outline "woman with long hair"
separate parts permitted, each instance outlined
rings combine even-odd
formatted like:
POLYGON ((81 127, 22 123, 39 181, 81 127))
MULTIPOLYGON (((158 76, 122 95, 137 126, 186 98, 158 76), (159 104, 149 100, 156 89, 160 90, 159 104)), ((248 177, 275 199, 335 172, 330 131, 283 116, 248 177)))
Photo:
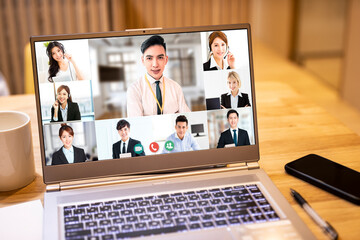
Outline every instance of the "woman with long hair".
POLYGON ((229 51, 228 40, 226 34, 220 31, 215 31, 209 35, 209 45, 208 45, 210 53, 210 57, 208 61, 203 64, 203 70, 206 71, 213 70, 217 70, 234 69, 235 67, 235 58, 233 54, 229 51))
POLYGON ((230 108, 235 109, 241 107, 247 107, 251 106, 249 99, 248 94, 240 92, 241 83, 239 74, 235 71, 231 71, 228 75, 227 80, 227 84, 229 88, 229 92, 221 95, 221 108, 225 109, 226 108, 230 108))
POLYGON ((71 126, 69 126, 65 124, 61 124, 61 126, 59 130, 59 137, 63 145, 59 150, 54 153, 53 152, 52 161, 52 165, 67 164, 72 163, 85 162, 86 160, 86 156, 84 151, 82 148, 78 148, 72 145, 74 137, 74 132, 71 126))
POLYGON ((51 122, 63 122, 68 121, 81 120, 81 115, 80 113, 78 104, 72 101, 72 97, 70 93, 70 89, 67 85, 62 85, 58 87, 57 92, 57 98, 54 103, 51 109, 51 122))
POLYGON ((71 54, 65 53, 65 49, 62 43, 55 41, 48 43, 46 51, 47 55, 49 58, 49 65, 48 75, 49 73, 48 80, 50 82, 59 82, 79 80, 84 80, 83 76, 81 72, 77 66, 71 54))

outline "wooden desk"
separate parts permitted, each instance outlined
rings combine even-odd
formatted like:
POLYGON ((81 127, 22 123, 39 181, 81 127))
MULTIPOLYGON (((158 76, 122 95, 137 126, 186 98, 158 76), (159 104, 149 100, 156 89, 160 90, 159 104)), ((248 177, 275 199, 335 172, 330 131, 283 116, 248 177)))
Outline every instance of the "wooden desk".
MULTIPOLYGON (((279 57, 261 45, 256 44, 254 53, 255 65, 255 77, 260 147, 260 165, 268 174, 275 184, 315 235, 320 239, 327 239, 321 231, 291 197, 289 193, 290 186, 300 192, 317 212, 325 219, 330 222, 339 233, 341 239, 355 239, 360 237, 360 208, 357 206, 286 174, 283 166, 288 162, 310 153, 315 153, 331 159, 356 170, 360 172, 360 137, 352 132, 324 110, 303 96, 299 90, 288 85, 286 81, 301 81, 306 82, 312 77, 292 64, 279 57)), ((31 116, 37 177, 34 182, 22 189, 4 193, 0 193, 0 207, 8 206, 14 204, 36 199, 43 199, 45 187, 42 181, 42 175, 39 144, 39 140, 34 95, 22 95, 9 97, 0 97, 0 110, 19 110, 27 113, 31 116)))

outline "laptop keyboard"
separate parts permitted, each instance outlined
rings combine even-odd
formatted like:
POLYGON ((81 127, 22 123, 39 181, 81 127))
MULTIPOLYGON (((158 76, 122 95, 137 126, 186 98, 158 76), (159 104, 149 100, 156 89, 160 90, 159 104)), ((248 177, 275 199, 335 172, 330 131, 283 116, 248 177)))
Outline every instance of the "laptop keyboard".
POLYGON ((256 184, 240 185, 228 187, 206 189, 140 197, 129 199, 124 199, 75 205, 63 206, 65 233, 65 239, 71 240, 74 239, 98 240, 119 239, 154 235, 186 231, 196 231, 202 229, 234 225, 255 223, 279 220, 279 217, 264 196, 256 184))

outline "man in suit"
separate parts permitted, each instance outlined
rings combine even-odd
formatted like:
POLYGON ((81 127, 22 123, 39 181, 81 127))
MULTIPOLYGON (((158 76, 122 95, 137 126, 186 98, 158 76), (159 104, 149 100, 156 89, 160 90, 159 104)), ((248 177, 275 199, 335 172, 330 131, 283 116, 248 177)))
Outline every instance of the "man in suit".
POLYGON ((113 151, 113 159, 117 159, 120 158, 120 155, 123 154, 131 153, 131 157, 141 156, 145 156, 145 152, 141 150, 141 153, 136 153, 134 147, 135 149, 135 145, 141 145, 141 142, 137 140, 130 138, 130 123, 123 119, 118 121, 117 126, 116 128, 118 132, 121 139, 121 140, 113 144, 112 153, 113 151))
POLYGON ((237 111, 232 109, 228 111, 227 116, 228 123, 230 124, 230 128, 222 133, 219 139, 218 143, 217 148, 223 148, 227 145, 236 145, 234 146, 250 145, 249 137, 247 131, 244 130, 237 127, 239 119, 239 115, 237 111))

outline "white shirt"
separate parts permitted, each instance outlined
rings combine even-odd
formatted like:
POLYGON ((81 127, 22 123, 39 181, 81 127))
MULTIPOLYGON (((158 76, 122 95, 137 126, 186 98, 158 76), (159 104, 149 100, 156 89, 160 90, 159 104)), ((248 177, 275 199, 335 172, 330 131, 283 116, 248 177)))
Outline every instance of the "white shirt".
POLYGON ((223 58, 224 68, 222 68, 219 66, 217 64, 213 56, 214 55, 211 55, 210 60, 210 68, 216 67, 219 70, 227 69, 229 66, 227 60, 227 56, 224 60, 223 58))
POLYGON ((165 140, 167 141, 171 140, 174 144, 174 149, 171 151, 166 150, 166 148, 163 149, 163 153, 168 153, 181 152, 195 150, 200 150, 200 146, 199 145, 194 138, 189 132, 186 132, 183 139, 181 140, 178 136, 176 132, 172 134, 165 140))
MULTIPOLYGON (((60 111, 62 115, 63 121, 66 122, 67 120, 67 115, 68 105, 67 103, 65 108, 62 108, 61 104, 59 104, 60 111)), ((58 117, 54 118, 56 117, 53 117, 54 121, 58 121, 58 117)), ((55 112, 55 109, 54 110, 55 112)))
MULTIPOLYGON (((120 153, 123 154, 123 151, 122 151, 124 143, 121 139, 120 142, 120 153)), ((127 153, 128 144, 129 142, 129 137, 125 142, 125 153, 127 153)))
POLYGON ((235 97, 231 94, 231 90, 227 95, 230 95, 231 104, 231 108, 233 109, 238 108, 238 96, 242 97, 242 95, 240 91, 238 91, 238 93, 235 97))
POLYGON ((69 163, 74 163, 74 149, 72 145, 70 149, 65 149, 67 148, 63 147, 62 150, 66 158, 69 163))
POLYGON ((52 78, 54 82, 60 82, 73 81, 77 80, 76 76, 76 72, 75 69, 72 64, 68 60, 68 66, 67 70, 63 71, 59 69, 59 70, 55 77, 52 78))
MULTIPOLYGON (((144 116, 153 115, 157 115, 156 87, 155 79, 148 74, 146 74, 148 80, 150 84, 152 91, 150 89, 149 85, 146 80, 144 76, 130 86, 127 91, 127 117, 144 116)), ((163 76, 159 79, 160 83, 159 85, 161 90, 163 106, 164 105, 163 114, 172 114, 176 113, 191 112, 185 101, 181 86, 175 81, 170 79, 163 76), (165 91, 164 88, 164 82, 165 84, 165 91)))

